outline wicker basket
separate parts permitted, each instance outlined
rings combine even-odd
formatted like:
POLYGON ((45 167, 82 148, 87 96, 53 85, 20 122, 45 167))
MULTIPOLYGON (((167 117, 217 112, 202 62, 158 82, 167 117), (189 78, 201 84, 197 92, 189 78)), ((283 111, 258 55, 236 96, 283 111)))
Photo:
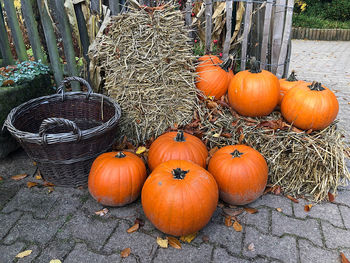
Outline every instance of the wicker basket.
POLYGON ((96 157, 110 148, 115 139, 117 124, 121 114, 120 106, 109 98, 101 94, 92 93, 92 90, 88 82, 83 79, 76 77, 67 77, 58 88, 58 94, 36 98, 22 104, 11 111, 5 121, 4 125, 9 131, 20 143, 32 160, 36 162, 39 169, 44 179, 58 186, 68 186, 73 187, 86 184, 91 166, 93 161, 96 157), (79 81, 87 87, 88 92, 64 92, 64 85, 73 80, 79 81))

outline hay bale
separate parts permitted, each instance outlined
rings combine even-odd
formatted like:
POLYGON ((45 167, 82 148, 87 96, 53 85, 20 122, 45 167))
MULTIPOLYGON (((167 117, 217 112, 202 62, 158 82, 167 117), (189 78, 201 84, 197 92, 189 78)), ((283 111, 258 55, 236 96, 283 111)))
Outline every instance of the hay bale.
POLYGON ((188 31, 184 24, 183 15, 173 4, 168 4, 161 10, 153 10, 135 7, 130 7, 129 12, 117 16, 111 17, 102 34, 98 35, 89 53, 93 65, 103 72, 104 78, 103 92, 120 103, 122 110, 122 116, 120 121, 119 138, 125 136, 135 144, 143 143, 153 136, 157 137, 169 127, 176 125, 182 126, 191 122, 193 112, 198 106, 197 90, 194 83, 195 79, 192 49, 188 36, 188 31))

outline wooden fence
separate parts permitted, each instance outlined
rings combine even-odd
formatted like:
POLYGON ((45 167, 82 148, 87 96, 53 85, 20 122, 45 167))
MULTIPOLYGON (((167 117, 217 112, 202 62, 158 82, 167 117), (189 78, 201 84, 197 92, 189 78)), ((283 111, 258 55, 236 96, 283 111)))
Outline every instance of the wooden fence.
POLYGON ((292 33, 292 38, 295 39, 319 40, 325 40, 344 41, 350 41, 350 29, 327 29, 307 28, 303 28, 299 27, 297 28, 293 28, 292 33))
MULTIPOLYGON (((103 21, 106 17, 127 11, 127 7, 124 0, 25 0, 21 0, 21 12, 16 11, 13 0, 0 0, 4 8, 0 5, 0 58, 3 65, 14 64, 14 55, 20 62, 28 59, 23 33, 23 20, 34 58, 50 65, 57 84, 62 80, 64 75, 79 75, 76 59, 78 45, 80 54, 85 59, 85 65, 90 62, 87 54, 90 43, 94 40, 103 21), (14 43, 15 55, 11 47, 14 43), (9 29, 12 34, 7 34, 9 29)), ((206 53, 210 53, 213 49, 212 38, 219 38, 215 33, 220 32, 223 58, 234 52, 236 53, 236 60, 239 60, 241 70, 245 69, 249 58, 254 56, 261 61, 261 68, 270 70, 279 77, 285 76, 288 71, 291 43, 292 16, 294 0, 233 0, 219 1, 215 0, 193 1, 182 2, 185 24, 192 30, 191 35, 194 41, 203 30, 202 38, 206 53), (199 8, 198 12, 194 13, 195 7, 199 8)), ((141 0, 139 4, 156 5, 158 1, 149 1, 141 0)), ((85 77, 89 78, 87 70, 85 70, 85 77)), ((73 86, 73 90, 78 90, 79 86, 73 86)))

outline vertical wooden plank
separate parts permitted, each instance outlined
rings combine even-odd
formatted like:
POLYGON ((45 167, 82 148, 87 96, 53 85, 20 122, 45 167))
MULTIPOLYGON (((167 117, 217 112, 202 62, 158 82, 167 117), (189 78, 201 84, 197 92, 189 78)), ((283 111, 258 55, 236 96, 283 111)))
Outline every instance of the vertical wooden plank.
POLYGON ((4 21, 2 9, 1 0, 0 3, 0 45, 0 49, 3 59, 2 63, 5 65, 10 65, 14 64, 14 60, 12 55, 8 39, 8 37, 4 21))
POLYGON ((22 12, 24 19, 29 38, 33 52, 35 60, 41 60, 41 62, 46 64, 47 63, 46 58, 43 52, 38 31, 38 26, 35 19, 32 6, 32 2, 27 0, 21 0, 21 4, 22 12))
POLYGON ((189 32, 189 36, 192 40, 193 36, 193 34, 191 26, 192 22, 192 2, 191 0, 187 0, 186 2, 185 11, 185 23, 187 27, 190 31, 189 32))
POLYGON ((282 39, 284 22, 286 0, 276 0, 276 5, 274 13, 273 37, 272 40, 272 46, 271 65, 272 63, 271 69, 272 73, 276 74, 280 50, 281 48, 282 39))
POLYGON ((109 7, 111 11, 111 15, 114 16, 118 14, 119 12, 120 14, 120 9, 119 0, 109 0, 109 7))
POLYGON ((261 66, 260 64, 261 69, 265 69, 266 68, 266 64, 267 52, 268 44, 270 36, 270 26, 271 20, 272 8, 273 0, 267 0, 267 4, 266 5, 264 21, 263 32, 263 36, 261 50, 261 66))
POLYGON ((228 56, 230 49, 230 45, 232 29, 232 17, 233 1, 231 0, 227 0, 226 3, 226 34, 223 49, 223 59, 225 60, 228 56))
POLYGON ((281 78, 284 72, 284 68, 287 57, 286 58, 288 44, 290 40, 291 36, 290 34, 292 26, 292 19, 294 3, 294 0, 288 0, 287 8, 286 12, 285 27, 284 29, 282 42, 281 49, 279 55, 277 71, 276 77, 281 78))
MULTIPOLYGON (((67 63, 68 72, 70 76, 76 76, 78 75, 77 68, 75 60, 75 55, 72 38, 72 34, 70 26, 68 19, 66 12, 65 14, 64 2, 60 0, 55 0, 55 10, 58 20, 58 26, 60 33, 62 37, 65 57, 65 59, 67 63)), ((80 84, 75 82, 71 84, 72 86, 72 90, 75 91, 80 91, 80 84)))
POLYGON ((56 38, 51 20, 49 16, 45 7, 44 0, 37 0, 39 12, 40 14, 41 23, 43 27, 49 55, 50 63, 52 70, 53 71, 56 84, 59 85, 61 82, 63 78, 63 74, 61 65, 59 59, 59 55, 57 47, 56 38))
POLYGON ((101 0, 90 0, 90 8, 93 13, 102 14, 101 5, 101 0))
POLYGON ((212 0, 205 0, 205 11, 206 27, 205 46, 205 50, 206 54, 209 54, 211 50, 211 42, 212 24, 212 14, 213 4, 212 0))
POLYGON ((248 36, 249 36, 251 20, 252 8, 253 5, 252 0, 247 0, 246 5, 245 15, 244 20, 244 25, 243 36, 241 52, 241 70, 245 70, 246 68, 247 54, 248 40, 248 36))
POLYGON ((29 59, 26 52, 26 48, 24 44, 22 32, 21 32, 17 18, 16 10, 14 5, 14 1, 12 0, 4 0, 4 7, 6 12, 9 25, 11 29, 12 35, 15 45, 17 56, 20 61, 24 61, 29 59))
POLYGON ((292 38, 289 39, 287 54, 287 58, 286 62, 284 66, 284 72, 282 76, 282 78, 287 78, 288 76, 289 69, 291 57, 292 42, 292 38))

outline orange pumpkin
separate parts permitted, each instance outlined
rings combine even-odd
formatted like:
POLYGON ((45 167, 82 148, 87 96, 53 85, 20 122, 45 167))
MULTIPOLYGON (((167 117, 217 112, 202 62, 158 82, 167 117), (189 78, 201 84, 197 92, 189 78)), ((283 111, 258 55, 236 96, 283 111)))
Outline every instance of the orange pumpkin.
POLYGON ((296 78, 295 71, 292 71, 289 77, 285 79, 281 79, 279 80, 280 86, 280 95, 278 105, 281 105, 283 97, 289 90, 295 86, 304 82, 303 80, 299 80, 296 78))
POLYGON ((253 60, 252 63, 252 68, 249 70, 242 71, 236 74, 231 81, 228 90, 228 97, 231 107, 241 115, 253 117, 261 116, 265 116, 271 113, 278 103, 280 90, 278 78, 273 74, 265 70, 261 71, 258 63, 253 60))
POLYGON ((206 159, 208 156, 208 152, 206 147, 202 141, 198 138, 182 131, 176 132, 169 132, 164 134, 160 136, 151 144, 148 155, 148 164, 150 169, 153 170, 157 166, 162 163, 169 160, 186 160, 191 161, 205 168, 206 163, 206 159))
POLYGON ((301 129, 306 130, 310 129, 315 130, 320 130, 325 128, 331 124, 335 119, 339 110, 339 104, 335 94, 326 87, 317 82, 310 83, 306 82, 298 85, 289 90, 288 92, 284 97, 281 107, 281 112, 284 118, 295 126, 301 129))
POLYGON ((213 175, 217 182, 219 187, 220 197, 223 201, 233 205, 244 205, 252 202, 262 195, 267 183, 268 173, 268 166, 263 156, 259 152, 248 146, 242 145, 236 145, 232 146, 226 146, 218 150, 213 156, 209 162, 208 171, 213 175))
POLYGON ((212 175, 203 168, 191 162, 180 160, 170 160, 159 165, 151 174, 147 179, 142 190, 141 199, 144 212, 146 216, 156 228, 165 233, 176 236, 181 236, 193 233, 204 227, 209 221, 217 206, 218 198, 218 187, 216 182, 212 175))
POLYGON ((146 179, 146 168, 144 162, 139 157, 132 153, 128 152, 108 152, 97 157, 93 163, 91 168, 88 180, 88 188, 90 193, 96 201, 104 205, 111 206, 122 206, 130 203, 136 200, 140 194, 142 186, 146 179))
POLYGON ((205 56, 201 56, 198 60, 199 61, 202 63, 203 62, 207 62, 213 64, 221 64, 223 61, 218 58, 217 56, 213 55, 203 55, 205 56))

